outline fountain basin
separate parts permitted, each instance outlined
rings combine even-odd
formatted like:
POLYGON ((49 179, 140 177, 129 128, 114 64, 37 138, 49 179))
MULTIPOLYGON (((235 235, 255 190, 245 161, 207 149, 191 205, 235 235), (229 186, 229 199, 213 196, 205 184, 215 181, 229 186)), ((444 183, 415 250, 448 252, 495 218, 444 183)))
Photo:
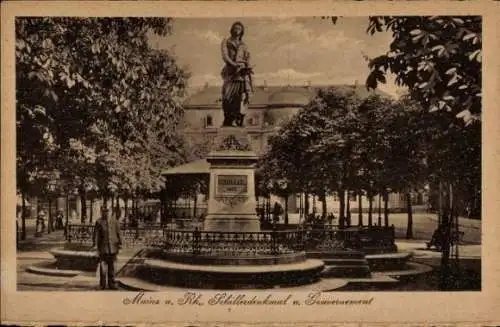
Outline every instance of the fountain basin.
POLYGON ((161 285, 170 285, 181 287, 212 289, 253 289, 303 285, 313 283, 319 280, 319 274, 324 268, 324 263, 320 260, 310 259, 297 263, 291 263, 268 265, 212 265, 179 263, 175 262, 157 259, 145 259, 144 263, 136 269, 135 275, 142 279, 161 285))

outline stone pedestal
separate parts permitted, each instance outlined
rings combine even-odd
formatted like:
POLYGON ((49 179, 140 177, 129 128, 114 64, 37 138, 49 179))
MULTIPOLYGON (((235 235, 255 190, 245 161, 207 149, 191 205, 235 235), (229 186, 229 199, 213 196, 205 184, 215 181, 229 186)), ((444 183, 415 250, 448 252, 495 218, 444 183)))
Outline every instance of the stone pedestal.
POLYGON ((222 127, 218 131, 213 150, 209 153, 207 160, 210 164, 210 178, 209 189, 208 210, 204 225, 204 231, 224 231, 253 232, 260 231, 260 222, 256 212, 255 183, 255 167, 258 157, 251 149, 246 130, 241 127, 222 127))

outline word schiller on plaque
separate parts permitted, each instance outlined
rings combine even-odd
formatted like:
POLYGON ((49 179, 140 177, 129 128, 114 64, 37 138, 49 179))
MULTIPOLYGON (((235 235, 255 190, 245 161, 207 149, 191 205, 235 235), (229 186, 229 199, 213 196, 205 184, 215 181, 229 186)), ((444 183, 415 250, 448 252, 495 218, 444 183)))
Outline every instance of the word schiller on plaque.
POLYGON ((217 178, 217 195, 238 195, 247 193, 247 176, 243 175, 218 175, 217 178))

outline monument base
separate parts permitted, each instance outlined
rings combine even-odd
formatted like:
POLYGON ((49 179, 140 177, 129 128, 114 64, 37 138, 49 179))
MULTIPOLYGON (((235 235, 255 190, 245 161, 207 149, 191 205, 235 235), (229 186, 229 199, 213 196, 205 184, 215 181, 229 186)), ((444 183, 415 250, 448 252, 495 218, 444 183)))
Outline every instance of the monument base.
POLYGON ((260 222, 256 213, 255 182, 255 167, 258 157, 251 149, 246 129, 238 127, 222 127, 218 131, 213 151, 209 153, 207 160, 210 164, 210 177, 208 207, 207 215, 205 219, 204 230, 209 231, 222 231, 255 232, 260 231, 260 222))

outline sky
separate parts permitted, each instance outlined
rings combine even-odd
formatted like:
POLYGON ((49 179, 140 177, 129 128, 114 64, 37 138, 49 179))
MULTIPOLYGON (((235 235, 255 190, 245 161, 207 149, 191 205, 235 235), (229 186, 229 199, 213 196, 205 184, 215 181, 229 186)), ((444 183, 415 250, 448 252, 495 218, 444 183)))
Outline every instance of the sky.
MULTIPOLYGON (((369 70, 364 56, 373 57, 386 53, 392 36, 388 33, 378 33, 371 37, 366 32, 368 17, 341 17, 334 26, 330 20, 317 17, 259 17, 225 18, 173 18, 173 34, 166 37, 153 36, 150 43, 155 47, 167 49, 177 58, 180 65, 187 68, 191 72, 190 87, 195 88, 205 85, 221 85, 220 72, 223 66, 220 51, 221 41, 228 36, 231 25, 236 21, 241 21, 245 27, 244 41, 247 45, 251 55, 251 61, 254 68, 254 85, 261 85, 265 82, 269 85, 304 85, 308 83, 313 85, 344 84, 364 84, 369 70)), ((383 91, 396 96, 400 90, 389 77, 388 84, 380 87, 383 91)))

